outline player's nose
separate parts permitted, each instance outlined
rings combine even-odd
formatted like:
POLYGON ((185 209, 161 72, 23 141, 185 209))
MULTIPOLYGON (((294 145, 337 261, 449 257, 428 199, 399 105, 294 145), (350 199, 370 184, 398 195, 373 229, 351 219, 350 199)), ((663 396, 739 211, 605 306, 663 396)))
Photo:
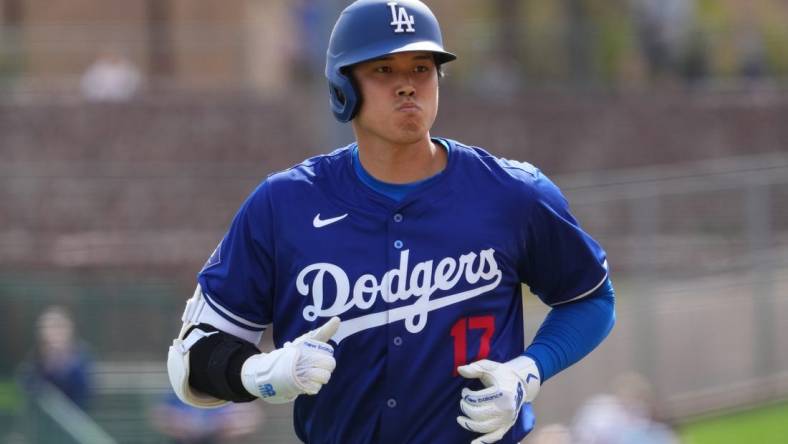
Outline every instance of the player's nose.
POLYGON ((397 89, 397 95, 400 96, 411 96, 415 95, 415 87, 411 84, 408 83, 400 85, 397 89))

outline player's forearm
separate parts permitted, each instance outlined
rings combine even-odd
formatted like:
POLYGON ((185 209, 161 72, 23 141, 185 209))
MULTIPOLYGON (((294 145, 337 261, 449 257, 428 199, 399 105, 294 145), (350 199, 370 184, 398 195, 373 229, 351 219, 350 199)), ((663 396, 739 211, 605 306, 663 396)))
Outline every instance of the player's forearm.
POLYGON ((193 345, 189 357, 190 366, 189 385, 194 389, 220 399, 236 402, 247 402, 257 399, 244 388, 241 377, 242 366, 248 358, 260 352, 255 346, 248 342, 218 330, 208 324, 201 324, 196 327, 208 332, 214 331, 218 333, 202 339, 193 345))
POLYGON ((169 380, 176 395, 185 403, 203 408, 220 406, 230 401, 243 402, 255 399, 232 378, 228 378, 227 374, 240 373, 231 369, 238 362, 245 362, 247 356, 259 353, 258 349, 250 343, 237 337, 221 331, 206 323, 194 324, 186 321, 179 334, 174 340, 168 351, 167 366, 169 380))
POLYGON ((541 325, 532 343, 527 347, 525 354, 536 361, 543 382, 581 359, 588 354, 602 342, 612 329, 615 323, 615 298, 612 284, 609 280, 593 294, 578 301, 554 307, 541 325))
MULTIPOLYGON (((215 407, 227 402, 247 402, 259 397, 270 403, 282 403, 291 401, 301 394, 316 394, 329 379, 336 364, 333 355, 333 347, 327 343, 339 328, 340 318, 331 318, 320 327, 305 333, 282 347, 267 353, 262 353, 250 342, 201 320, 204 314, 211 311, 209 306, 201 304, 203 296, 199 286, 194 296, 188 301, 183 318, 185 324, 169 349, 167 363, 169 379, 176 394, 183 402, 200 407, 215 407)), ((213 317, 221 322, 223 318, 213 317)))

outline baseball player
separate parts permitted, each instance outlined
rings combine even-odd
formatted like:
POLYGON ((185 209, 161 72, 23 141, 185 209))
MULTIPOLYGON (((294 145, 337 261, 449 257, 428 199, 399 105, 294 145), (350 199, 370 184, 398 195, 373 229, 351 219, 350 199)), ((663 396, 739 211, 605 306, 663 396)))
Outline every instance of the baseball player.
POLYGON ((271 403, 293 402, 295 434, 305 443, 517 443, 535 426, 531 404, 545 381, 587 354, 603 340, 614 324, 614 296, 604 250, 578 226, 558 188, 533 165, 494 157, 483 149, 429 134, 437 112, 441 66, 457 57, 444 49, 438 22, 427 6, 416 0, 358 0, 344 9, 331 34, 326 64, 332 112, 338 120, 352 124, 356 142, 269 176, 247 197, 226 234, 198 275, 198 286, 183 315, 183 326, 168 353, 169 378, 179 398, 192 405, 208 407, 260 398, 271 403), (524 344, 522 283, 552 308, 531 344, 524 344), (275 350, 263 353, 256 347, 266 327, 272 326, 275 350))

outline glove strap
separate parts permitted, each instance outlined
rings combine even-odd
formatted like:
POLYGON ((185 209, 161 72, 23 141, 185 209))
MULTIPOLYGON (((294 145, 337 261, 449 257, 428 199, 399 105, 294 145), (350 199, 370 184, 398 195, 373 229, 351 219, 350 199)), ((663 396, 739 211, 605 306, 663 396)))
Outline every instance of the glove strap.
POLYGON ((541 379, 538 367, 533 359, 523 355, 505 363, 514 370, 525 386, 525 398, 524 402, 532 402, 537 396, 540 390, 541 384, 541 379))

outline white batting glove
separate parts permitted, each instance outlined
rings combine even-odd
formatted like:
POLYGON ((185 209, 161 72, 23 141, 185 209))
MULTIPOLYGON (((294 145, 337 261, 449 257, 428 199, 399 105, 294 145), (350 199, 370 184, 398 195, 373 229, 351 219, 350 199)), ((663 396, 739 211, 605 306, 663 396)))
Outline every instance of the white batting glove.
POLYGON ((524 403, 532 401, 538 393, 540 384, 538 370, 534 361, 528 357, 522 356, 506 363, 501 363, 483 359, 457 368, 459 374, 466 378, 478 378, 485 386, 483 390, 473 391, 467 388, 463 389, 460 407, 465 416, 458 416, 457 421, 464 429, 484 435, 474 440, 471 444, 487 444, 499 441, 514 424, 524 403))
POLYGON ((241 377, 244 388, 251 394, 273 404, 278 404, 293 401, 298 395, 305 394, 314 395, 328 382, 336 364, 333 354, 333 347, 326 342, 336 333, 340 323, 339 317, 333 317, 320 328, 310 331, 291 342, 287 342, 283 347, 272 352, 257 354, 247 359, 242 366, 241 377))

